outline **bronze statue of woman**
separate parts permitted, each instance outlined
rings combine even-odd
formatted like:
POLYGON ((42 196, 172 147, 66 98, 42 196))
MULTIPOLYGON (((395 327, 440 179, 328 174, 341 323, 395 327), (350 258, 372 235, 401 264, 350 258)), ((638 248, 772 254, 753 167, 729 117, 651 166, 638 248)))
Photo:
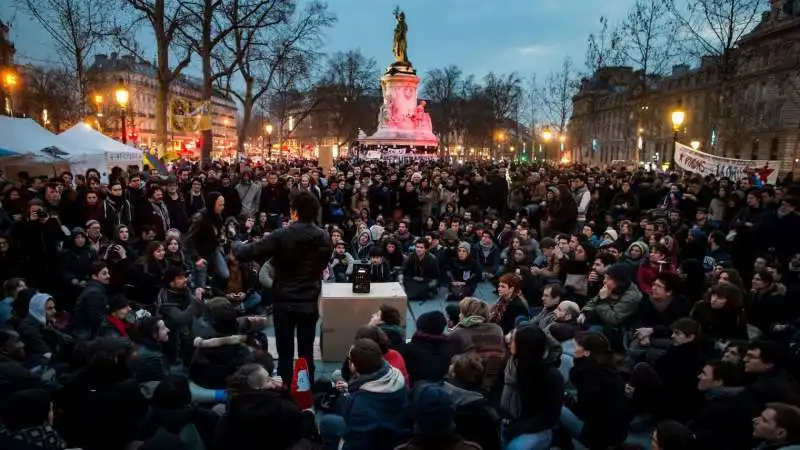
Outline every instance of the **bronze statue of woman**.
POLYGON ((394 15, 397 21, 397 24, 394 31, 394 42, 393 51, 396 63, 401 63, 406 65, 410 65, 407 54, 407 33, 408 29, 405 20, 405 14, 397 7, 394 12, 394 15))

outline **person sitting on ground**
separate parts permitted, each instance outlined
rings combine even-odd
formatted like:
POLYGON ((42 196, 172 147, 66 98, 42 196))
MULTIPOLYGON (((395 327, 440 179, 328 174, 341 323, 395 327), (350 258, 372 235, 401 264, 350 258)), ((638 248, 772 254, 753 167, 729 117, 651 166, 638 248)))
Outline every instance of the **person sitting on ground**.
POLYGON ((440 385, 424 384, 416 388, 413 395, 412 415, 414 419, 414 430, 412 440, 403 445, 398 446, 395 450, 479 450, 483 448, 478 444, 466 441, 457 434, 454 422, 456 414, 456 409, 453 401, 449 394, 440 385))
POLYGON ((405 347, 406 339, 406 331, 399 311, 392 305, 382 304, 377 312, 373 314, 368 325, 371 326, 376 326, 382 330, 386 335, 388 339, 388 347, 399 352, 405 347))
POLYGON ((410 301, 423 301, 435 297, 438 290, 437 285, 439 277, 439 267, 436 258, 428 253, 429 243, 423 237, 416 241, 413 254, 410 255, 404 263, 402 272, 404 288, 410 301))
POLYGON ((783 403, 767 403, 765 408, 758 417, 754 418, 754 431, 753 436, 763 442, 759 448, 767 448, 782 449, 786 450, 800 448, 800 409, 796 406, 783 403))
POLYGON ((131 311, 130 302, 121 293, 109 299, 106 309, 107 313, 97 331, 97 337, 109 337, 128 338, 132 325, 127 320, 128 315, 131 311))
POLYGON ((500 417, 483 392, 484 366, 480 357, 474 352, 457 354, 453 357, 448 376, 442 387, 449 394, 455 406, 455 431, 466 439, 476 443, 484 450, 500 450, 500 417))
POLYGON ((282 384, 270 375, 272 367, 267 368, 254 363, 241 366, 229 380, 229 391, 230 399, 225 413, 221 418, 215 431, 213 448, 247 450, 264 449, 264 436, 269 436, 270 448, 287 450, 306 437, 307 422, 313 419, 302 411, 282 384))
MULTIPOLYGON (((380 346, 374 340, 361 338, 355 341, 348 354, 350 369, 354 376, 349 382, 347 389, 349 393, 346 397, 344 413, 343 450, 391 450, 408 439, 408 430, 406 426, 407 389, 401 372, 387 363, 384 359, 380 346)), ((336 421, 338 416, 331 414, 322 418, 321 427, 327 422, 336 421)))
POLYGON ((53 414, 51 396, 45 389, 31 389, 14 392, 6 400, 7 406, 0 412, 3 425, 0 430, 0 448, 7 450, 60 450, 66 448, 66 444, 58 433, 53 427, 53 414))
MULTIPOLYGON (((399 352, 390 348, 387 335, 379 328, 375 326, 366 326, 358 329, 355 339, 370 339, 377 343, 381 349, 384 360, 390 365, 400 371, 407 385, 411 386, 411 380, 409 376, 404 358, 399 352)), ((345 358, 341 372, 342 379, 349 382, 355 374, 351 370, 351 365, 349 360, 345 358)))
POLYGON ((544 287, 542 295, 542 300, 543 306, 539 313, 530 320, 532 324, 544 330, 545 330, 556 321, 555 312, 565 294, 564 290, 560 285, 552 284, 544 287))
POLYGON ((446 317, 439 311, 431 311, 418 316, 416 324, 417 330, 404 350, 404 357, 412 385, 422 381, 437 383, 442 381, 447 374, 451 359, 456 354, 454 345, 444 334, 447 323, 446 317))

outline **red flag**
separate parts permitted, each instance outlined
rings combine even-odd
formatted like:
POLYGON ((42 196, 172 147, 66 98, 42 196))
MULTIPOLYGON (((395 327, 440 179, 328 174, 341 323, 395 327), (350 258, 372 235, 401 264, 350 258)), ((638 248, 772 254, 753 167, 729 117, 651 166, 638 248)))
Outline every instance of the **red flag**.
POLYGON ((302 409, 307 409, 313 407, 313 396, 311 388, 311 384, 310 375, 307 363, 304 358, 300 358, 295 362, 294 373, 291 385, 291 394, 293 398, 302 409))

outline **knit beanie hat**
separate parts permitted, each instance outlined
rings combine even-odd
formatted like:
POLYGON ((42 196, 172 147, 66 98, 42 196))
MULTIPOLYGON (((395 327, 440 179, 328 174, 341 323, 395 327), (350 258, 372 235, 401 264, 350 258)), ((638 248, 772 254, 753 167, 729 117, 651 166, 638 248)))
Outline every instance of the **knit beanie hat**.
POLYGON ((471 250, 471 246, 468 242, 464 241, 463 241, 458 244, 458 248, 459 250, 462 249, 466 250, 468 254, 471 250))
POLYGON ((612 239, 612 241, 616 241, 618 238, 618 234, 616 230, 612 228, 609 227, 609 228, 605 230, 604 235, 606 234, 610 236, 612 239))
POLYGON ((451 397, 444 389, 437 385, 433 384, 423 384, 415 390, 414 395, 415 399, 413 407, 413 413, 415 421, 415 430, 417 434, 424 436, 437 436, 446 435, 453 432, 454 428, 454 421, 456 409, 451 397))
POLYGON ((107 307, 107 312, 110 314, 123 309, 129 306, 130 304, 129 300, 125 296, 120 294, 121 295, 116 295, 112 297, 108 300, 107 307))
POLYGON ((441 311, 430 311, 421 315, 417 318, 416 325, 417 330, 426 334, 433 335, 442 335, 447 325, 447 320, 441 311))

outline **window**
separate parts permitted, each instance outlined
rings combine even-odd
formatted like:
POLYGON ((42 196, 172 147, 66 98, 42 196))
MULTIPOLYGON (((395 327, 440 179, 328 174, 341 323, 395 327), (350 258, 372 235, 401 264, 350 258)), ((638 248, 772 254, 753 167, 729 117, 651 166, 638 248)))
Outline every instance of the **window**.
POLYGON ((748 159, 755 160, 760 159, 758 158, 759 150, 759 141, 756 137, 756 139, 753 139, 751 147, 750 158, 748 159))
POLYGON ((778 137, 774 137, 771 141, 770 146, 770 154, 769 159, 772 160, 778 160, 780 159, 779 154, 779 139, 778 137))

